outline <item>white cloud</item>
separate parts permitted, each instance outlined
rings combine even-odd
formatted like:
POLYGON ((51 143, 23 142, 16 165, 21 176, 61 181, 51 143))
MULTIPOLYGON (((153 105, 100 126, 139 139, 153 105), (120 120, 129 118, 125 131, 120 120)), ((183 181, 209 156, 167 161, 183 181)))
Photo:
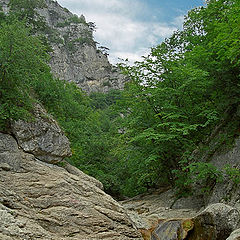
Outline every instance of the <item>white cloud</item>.
POLYGON ((156 24, 153 26, 152 33, 153 35, 158 37, 161 38, 165 38, 170 36, 173 32, 177 30, 177 28, 173 26, 169 26, 164 24, 156 24))
POLYGON ((184 15, 180 15, 176 17, 175 17, 172 23, 172 24, 176 26, 180 29, 182 28, 182 25, 184 21, 184 15))
POLYGON ((142 57, 142 56, 146 56, 150 52, 150 48, 141 48, 134 52, 132 51, 119 51, 114 52, 110 55, 109 60, 113 63, 121 62, 122 60, 126 60, 126 59, 132 64, 136 61, 141 61, 142 57))
POLYGON ((109 58, 112 63, 116 63, 119 58, 128 59, 132 62, 140 60, 141 56, 149 52, 149 48, 161 42, 165 38, 170 36, 172 32, 176 30, 180 26, 184 16, 180 16, 176 18, 170 23, 158 22, 156 17, 151 16, 151 12, 147 5, 139 0, 90 0, 59 0, 59 3, 73 12, 79 15, 84 14, 87 20, 88 21, 95 22, 97 26, 97 30, 95 34, 96 41, 110 49, 110 54, 109 58), (147 19, 143 20, 142 16, 149 16, 147 19))

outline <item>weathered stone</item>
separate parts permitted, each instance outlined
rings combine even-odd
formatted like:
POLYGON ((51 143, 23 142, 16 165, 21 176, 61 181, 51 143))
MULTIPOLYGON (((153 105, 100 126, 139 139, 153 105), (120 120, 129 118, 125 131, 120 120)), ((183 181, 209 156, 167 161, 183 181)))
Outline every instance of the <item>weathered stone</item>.
POLYGON ((20 154, 17 143, 16 143, 15 139, 11 136, 6 134, 0 133, 0 168, 6 171, 8 171, 12 169, 16 171, 19 170, 20 166, 20 154))
POLYGON ((188 234, 189 231, 193 229, 194 225, 192 221, 193 220, 187 219, 173 219, 175 220, 161 221, 152 233, 151 236, 151 240, 180 240, 185 239, 188 234))
MULTIPOLYGON (((97 44, 94 40, 93 35, 93 28, 91 23, 87 23, 83 15, 80 16, 79 20, 76 20, 76 16, 66 9, 60 6, 57 1, 49 0, 45 0, 46 6, 40 9, 35 10, 45 19, 46 23, 49 28, 46 35, 52 48, 50 66, 53 74, 59 78, 71 82, 75 82, 80 88, 89 93, 95 91, 106 92, 112 89, 123 89, 126 81, 128 80, 117 67, 110 64, 108 60, 108 55, 101 47, 97 48, 97 44)), ((8 6, 9 0, 0 0, 0 5, 5 13, 9 12, 9 8, 8 6)))
POLYGON ((9 10, 8 3, 9 5, 9 0, 1 0, 0 3, 0 12, 1 10, 5 13, 7 13, 9 10))
POLYGON ((77 168, 73 166, 67 162, 64 162, 63 165, 64 169, 65 169, 70 173, 77 176, 78 178, 76 179, 83 179, 88 182, 90 182, 99 188, 103 190, 103 184, 101 182, 94 178, 85 174, 77 168))
POLYGON ((67 81, 74 82, 85 91, 90 92, 97 91, 106 92, 110 89, 123 89, 126 78, 121 74, 119 69, 111 65, 108 60, 107 55, 101 49, 97 49, 96 44, 93 38, 93 29, 91 29, 91 24, 86 23, 85 19, 82 15, 79 22, 70 20, 75 16, 70 12, 60 6, 57 2, 50 0, 46 0, 47 7, 38 10, 38 13, 46 19, 46 22, 52 31, 52 34, 47 35, 53 50, 51 57, 50 65, 53 73, 56 76, 67 81))
POLYGON ((12 129, 13 133, 17 139, 18 143, 22 149, 26 152, 34 154, 37 158, 43 161, 51 163, 61 161, 64 157, 72 155, 71 154, 70 144, 69 141, 62 131, 57 123, 40 105, 36 105, 34 109, 34 115, 35 119, 33 121, 29 122, 21 120, 15 121, 12 124, 12 129))
POLYGON ((9 171, 13 168, 7 163, 0 163, 0 167, 1 169, 7 171, 9 171))
POLYGON ((240 229, 236 229, 238 230, 233 231, 231 234, 226 240, 240 240, 240 229))
POLYGON ((154 193, 136 197, 132 199, 126 200, 121 202, 123 206, 127 209, 127 213, 138 229, 148 234, 145 230, 150 230, 150 232, 158 226, 159 220, 180 219, 188 219, 196 216, 200 206, 198 204, 198 208, 187 208, 187 205, 182 204, 182 208, 172 209, 171 206, 174 202, 175 198, 173 190, 163 189, 154 193))
MULTIPOLYGON (((0 234, 1 239, 26 240, 34 239, 55 240, 85 240, 114 239, 118 240, 141 239, 140 233, 135 230, 123 207, 100 189, 101 184, 76 169, 72 168, 71 173, 63 168, 40 161, 36 160, 33 155, 26 153, 22 153, 19 160, 21 169, 17 172, 7 171, 1 171, 0 176, 0 234)), ((7 151, 11 154, 11 148, 7 151)))
POLYGON ((234 230, 240 227, 240 214, 239 210, 230 206, 220 203, 216 203, 218 204, 213 204, 209 206, 197 216, 193 220, 194 224, 194 228, 187 239, 192 240, 200 240, 202 239, 207 240, 222 239, 226 239, 230 234, 234 230))
POLYGON ((204 210, 199 213, 198 212, 200 205, 190 204, 190 206, 194 208, 185 209, 180 207, 188 207, 188 200, 184 203, 185 198, 182 198, 181 202, 175 210, 170 208, 174 200, 174 194, 172 190, 167 190, 137 197, 122 202, 123 206, 127 209, 127 213, 136 226, 141 232, 145 240, 156 240, 160 239, 173 240, 185 239, 192 240, 219 240, 226 239, 232 231, 240 227, 240 211, 236 208, 220 203, 214 204, 209 206, 204 210))
MULTIPOLYGON (((239 207, 240 207, 240 188, 236 186, 233 182, 228 180, 230 179, 226 175, 223 182, 221 182, 217 183, 214 187, 212 192, 208 198, 206 198, 206 202, 207 204, 211 204, 221 202, 225 203, 232 206, 239 207)), ((239 168, 240 164, 240 138, 236 138, 234 145, 232 148, 225 152, 216 152, 212 158, 211 163, 219 169, 224 169, 227 165, 233 168, 239 168)))
POLYGON ((201 209, 204 205, 204 201, 203 198, 192 196, 188 196, 190 197, 184 197, 177 199, 171 207, 173 209, 195 209, 197 211, 201 209))

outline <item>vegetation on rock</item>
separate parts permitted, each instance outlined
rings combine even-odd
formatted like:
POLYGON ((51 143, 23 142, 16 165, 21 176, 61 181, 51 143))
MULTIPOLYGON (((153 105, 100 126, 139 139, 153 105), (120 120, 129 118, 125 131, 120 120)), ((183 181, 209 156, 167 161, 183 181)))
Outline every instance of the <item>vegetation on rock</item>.
MULTIPOLYGON (((41 36, 32 36, 39 25, 44 26, 43 18, 36 17, 32 11, 40 1, 31 1, 32 4, 19 8, 19 1, 11 0, 12 10, 8 16, 0 15, 0 97, 0 122, 1 130, 8 128, 9 120, 23 118, 31 115, 31 107, 32 101, 40 101, 57 120, 65 131, 71 142, 73 156, 68 161, 80 169, 102 181, 107 191, 117 197, 126 195, 131 196, 144 192, 151 188, 171 184, 180 189, 180 195, 190 191, 192 184, 198 182, 218 181, 221 177, 219 171, 207 163, 198 163, 191 153, 200 143, 204 145, 205 140, 220 121, 225 112, 230 107, 235 110, 239 103, 240 90, 239 86, 240 62, 239 54, 240 18, 239 14, 240 6, 238 0, 211 0, 207 2, 206 6, 197 8, 189 12, 185 19, 183 30, 175 33, 158 46, 152 49, 150 55, 144 58, 142 62, 136 62, 134 66, 122 65, 122 69, 131 79, 123 91, 111 91, 106 94, 100 93, 94 93, 89 96, 85 95, 76 85, 61 81, 53 77, 47 64, 48 57, 47 52, 48 46, 41 36)), ((239 178, 239 172, 228 169, 229 174, 234 180, 239 178)), ((84 43, 86 39, 78 39, 80 43, 84 43)))

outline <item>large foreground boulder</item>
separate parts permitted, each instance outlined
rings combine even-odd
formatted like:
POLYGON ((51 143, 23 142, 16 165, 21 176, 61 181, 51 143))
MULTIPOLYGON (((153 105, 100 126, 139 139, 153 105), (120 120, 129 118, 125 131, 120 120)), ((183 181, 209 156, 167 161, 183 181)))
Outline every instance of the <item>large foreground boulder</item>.
POLYGON ((17 143, 13 137, 9 135, 0 133, 0 169, 8 170, 13 169, 15 170, 19 170, 20 166, 20 162, 21 156, 17 143))
POLYGON ((85 240, 114 239, 118 240, 141 239, 140 234, 136 231, 121 205, 120 205, 108 195, 101 190, 102 185, 95 179, 86 175, 74 167, 66 166, 66 170, 65 168, 46 163, 35 158, 32 154, 26 153, 17 148, 17 144, 15 140, 12 136, 0 133, 0 176, 0 240, 28 240, 33 239, 56 240, 85 240))

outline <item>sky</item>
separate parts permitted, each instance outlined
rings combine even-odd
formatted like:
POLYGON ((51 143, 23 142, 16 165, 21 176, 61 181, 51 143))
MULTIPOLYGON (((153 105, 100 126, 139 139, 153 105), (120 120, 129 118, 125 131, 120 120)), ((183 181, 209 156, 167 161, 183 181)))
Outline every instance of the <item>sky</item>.
POLYGON ((203 5, 203 0, 57 0, 60 5, 67 8, 73 13, 79 15, 83 14, 85 17, 87 22, 94 22, 97 27, 94 36, 95 40, 102 46, 109 48, 109 59, 112 64, 116 64, 121 59, 128 59, 132 63, 141 60, 141 56, 146 56, 149 52, 151 47, 153 47, 159 44, 166 38, 170 36, 176 29, 181 29, 184 17, 190 9, 203 5))

